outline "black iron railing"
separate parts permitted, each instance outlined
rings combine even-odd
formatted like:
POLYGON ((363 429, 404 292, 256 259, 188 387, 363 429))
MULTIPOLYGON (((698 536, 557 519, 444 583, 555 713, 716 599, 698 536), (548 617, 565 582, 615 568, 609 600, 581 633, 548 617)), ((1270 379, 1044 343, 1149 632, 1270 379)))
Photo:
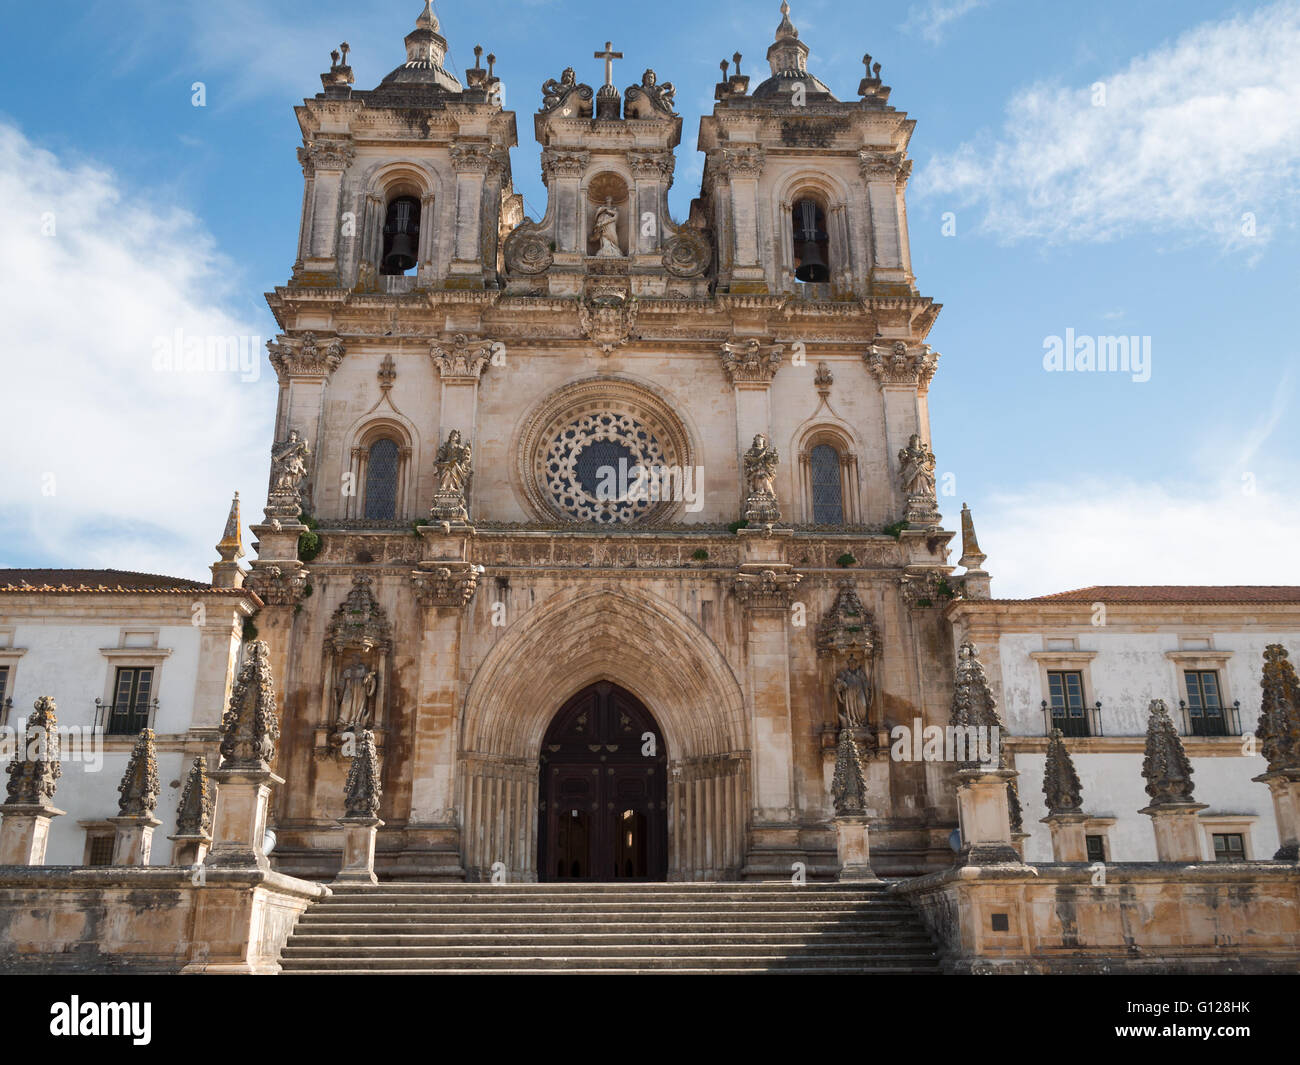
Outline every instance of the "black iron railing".
POLYGON ((96 712, 95 727, 105 735, 135 735, 145 728, 152 728, 158 707, 158 700, 126 702, 105 702, 96 698, 95 703, 96 712))
POLYGON ((1099 700, 1091 707, 1072 707, 1052 706, 1045 700, 1041 703, 1045 724, 1045 732, 1050 735, 1052 729, 1060 729, 1065 737, 1086 737, 1103 735, 1101 714, 1103 706, 1099 700))
POLYGON ((12 712, 13 701, 12 696, 0 701, 0 727, 8 726, 11 710, 12 712))
POLYGON ((1183 734, 1187 736, 1238 736, 1242 735, 1240 720, 1240 701, 1235 701, 1230 707, 1212 706, 1189 707, 1184 700, 1180 700, 1179 705, 1182 717, 1183 734))

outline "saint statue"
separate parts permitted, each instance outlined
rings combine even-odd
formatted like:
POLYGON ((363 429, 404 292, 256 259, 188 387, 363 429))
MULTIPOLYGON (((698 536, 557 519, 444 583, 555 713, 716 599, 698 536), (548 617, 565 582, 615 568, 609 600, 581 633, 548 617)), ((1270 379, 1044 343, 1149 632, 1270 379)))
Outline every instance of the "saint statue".
POLYGON ((835 676, 834 688, 839 707, 839 718, 841 726, 851 728, 861 728, 865 726, 872 701, 871 682, 868 673, 855 656, 851 656, 848 665, 835 676))
POLYGON ((779 460, 779 453, 770 446, 766 437, 761 433, 754 437, 752 446, 744 456, 744 474, 749 487, 750 494, 775 497, 773 480, 779 460))
POLYGON ((910 496, 934 497, 936 492, 935 471, 935 455, 921 440, 918 434, 911 434, 907 448, 899 451, 900 477, 903 489, 910 496))
POLYGON ((591 239, 599 242, 598 257, 622 257, 623 253, 619 244, 617 230, 617 211, 613 208, 611 199, 607 197, 603 205, 597 208, 591 239))
POLYGON ((467 489, 472 473, 472 447, 468 444, 462 443, 461 433, 453 428, 450 432, 446 442, 440 446, 435 461, 439 482, 439 492, 464 493, 467 489))
POLYGON ((308 473, 306 459, 310 457, 310 451, 306 440, 302 439, 297 430, 291 430, 286 440, 273 445, 272 452, 272 492, 300 495, 302 483, 308 473))
POLYGON ((354 659, 350 665, 343 671, 335 688, 335 697, 337 706, 336 731, 355 731, 370 727, 370 703, 377 689, 378 675, 359 659, 354 659))

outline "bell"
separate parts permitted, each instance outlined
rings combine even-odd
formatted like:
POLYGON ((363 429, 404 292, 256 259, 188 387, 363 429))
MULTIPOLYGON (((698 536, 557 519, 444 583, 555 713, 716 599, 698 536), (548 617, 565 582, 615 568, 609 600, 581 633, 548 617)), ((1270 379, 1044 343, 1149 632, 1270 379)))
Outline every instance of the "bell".
POLYGON ((795 275, 797 280, 806 283, 823 283, 830 280, 830 271, 825 262, 821 259, 819 243, 815 241, 809 240, 796 244, 796 255, 800 262, 795 275))
POLYGON ((806 283, 823 283, 830 280, 830 271, 821 254, 821 245, 828 237, 818 226, 820 212, 813 202, 805 200, 795 206, 795 239, 794 250, 798 265, 795 274, 797 280, 806 283))
POLYGON ((417 264, 415 244, 411 236, 406 233, 398 233, 392 237, 388 253, 384 258, 382 264, 382 273, 392 275, 401 275, 417 264))

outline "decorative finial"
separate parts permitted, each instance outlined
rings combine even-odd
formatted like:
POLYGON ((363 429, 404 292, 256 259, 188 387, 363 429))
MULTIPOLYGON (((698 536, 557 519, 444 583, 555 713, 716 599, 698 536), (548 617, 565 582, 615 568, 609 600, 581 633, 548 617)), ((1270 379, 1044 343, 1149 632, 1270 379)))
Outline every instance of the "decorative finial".
POLYGON ((48 696, 41 696, 35 700, 33 714, 27 718, 25 733, 18 754, 5 770, 9 776, 6 801, 10 804, 52 806, 51 801, 61 774, 60 745, 55 700, 48 696))
POLYGON ((205 756, 195 758, 180 797, 176 822, 176 835, 211 837, 214 802, 205 756))
POLYGON ((425 29, 429 29, 435 32, 439 30, 439 22, 433 11, 431 0, 426 0, 424 9, 418 17, 416 21, 417 28, 425 29))
POLYGON ((378 761, 373 732, 367 729, 359 732, 356 749, 345 784, 345 817, 350 818, 376 818, 379 814, 382 794, 378 761))
POLYGON ((134 746, 124 775, 119 785, 119 817, 152 818, 156 808, 160 787, 158 774, 153 730, 145 728, 140 733, 134 746))
POLYGON ((831 786, 833 804, 837 815, 860 815, 867 811, 867 800, 865 780, 856 743, 849 728, 841 728, 836 750, 835 768, 831 786))
POLYGON ((776 31, 776 39, 779 40, 790 38, 798 38, 798 31, 793 24, 790 18, 790 4, 784 0, 781 5, 782 20, 776 31))
POLYGON ((1194 803, 1192 775, 1193 770, 1164 701, 1156 698, 1150 702, 1142 775, 1147 781, 1146 790, 1152 801, 1150 806, 1184 805, 1194 803))
POLYGON ((1060 729, 1052 729, 1047 748, 1042 789, 1049 815, 1079 812, 1082 806, 1081 787, 1076 770, 1060 729))
POLYGON ((987 557, 980 549, 977 539, 971 510, 967 504, 963 503, 961 514, 962 545, 963 551, 959 564, 970 571, 976 571, 980 569, 987 557))
POLYGON ((243 769, 266 770, 275 757, 276 745, 280 735, 270 663, 270 649, 265 641, 258 640, 249 645, 246 663, 240 673, 221 723, 221 769, 243 769))
POLYGON ((488 65, 488 75, 490 81, 494 78, 493 68, 497 59, 494 53, 489 53, 487 57, 488 65))
POLYGON ((734 53, 732 58, 736 68, 736 76, 741 76, 741 71, 740 64, 743 57, 741 53, 737 51, 734 53))
POLYGON ((1300 769, 1300 682, 1285 647, 1280 644, 1271 644, 1265 647, 1261 686, 1263 690, 1261 709, 1256 732, 1261 744, 1261 753, 1267 761, 1270 772, 1300 769))
POLYGON ((473 49, 475 57, 475 69, 481 69, 481 57, 484 50, 481 45, 476 44, 473 49))

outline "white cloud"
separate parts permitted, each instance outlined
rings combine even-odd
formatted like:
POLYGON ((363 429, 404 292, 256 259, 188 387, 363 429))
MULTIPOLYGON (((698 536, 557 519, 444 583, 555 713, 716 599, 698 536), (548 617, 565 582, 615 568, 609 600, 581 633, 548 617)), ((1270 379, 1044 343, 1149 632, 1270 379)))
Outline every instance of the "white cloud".
POLYGON ((1288 0, 1230 20, 1204 24, 1110 75, 1099 74, 1105 105, 1094 106, 1095 87, 1031 86, 1011 99, 1001 134, 978 138, 930 161, 917 176, 917 191, 983 210, 981 228, 1006 240, 1105 241, 1136 233, 1168 233, 1215 241, 1225 246, 1258 246, 1280 227, 1295 224, 1300 161, 1300 3, 1288 0))
POLYGON ((981 545, 989 556, 986 567, 993 576, 993 594, 999 598, 1026 598, 1097 584, 1300 584, 1300 574, 1281 566, 1300 526, 1300 501, 1293 492, 1293 479, 1260 477, 1251 496, 1242 477, 1211 483, 1162 484, 1111 478, 1032 484, 1011 493, 995 493, 985 500, 976 516, 981 545), (1251 549, 1248 544, 1269 545, 1263 550, 1251 549))
POLYGON ((36 146, 12 125, 0 123, 0 232, 6 233, 6 254, 0 258, 0 292, 4 293, 6 409, 0 427, 6 474, 0 480, 0 564, 129 568, 202 578, 212 560, 232 489, 243 488, 245 522, 261 515, 252 508, 264 491, 276 386, 262 349, 271 319, 233 311, 238 275, 197 219, 182 210, 162 207, 122 187, 115 175, 90 163, 66 161, 36 146), (172 338, 179 329, 189 338, 242 337, 261 381, 244 381, 242 372, 161 372, 155 368, 158 338, 172 338))
POLYGON ((951 23, 974 10, 986 6, 987 0, 929 0, 925 4, 914 6, 903 28, 909 31, 916 31, 929 42, 936 45, 941 43, 951 23))

